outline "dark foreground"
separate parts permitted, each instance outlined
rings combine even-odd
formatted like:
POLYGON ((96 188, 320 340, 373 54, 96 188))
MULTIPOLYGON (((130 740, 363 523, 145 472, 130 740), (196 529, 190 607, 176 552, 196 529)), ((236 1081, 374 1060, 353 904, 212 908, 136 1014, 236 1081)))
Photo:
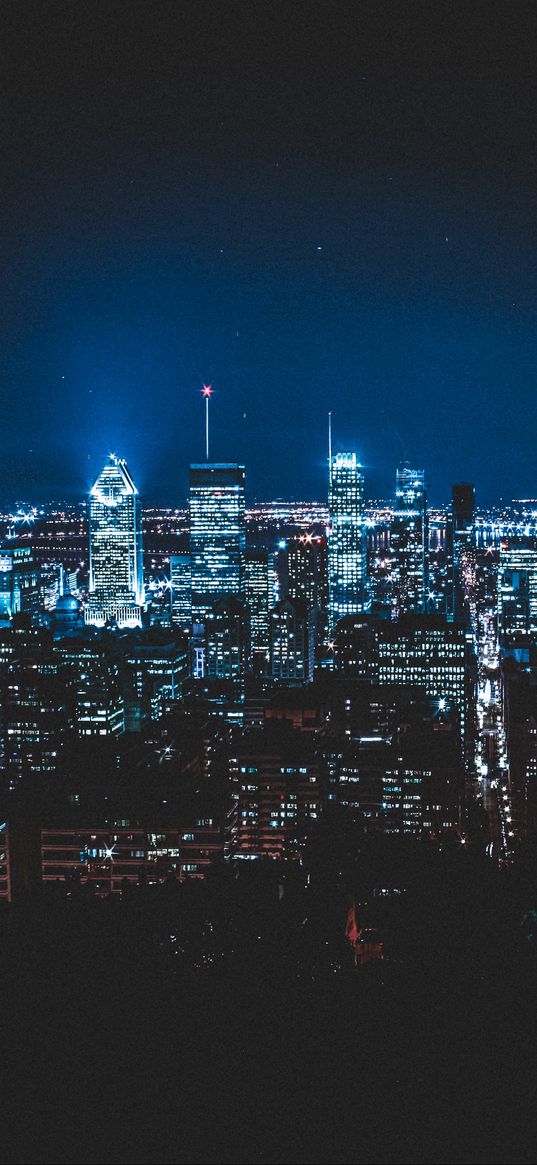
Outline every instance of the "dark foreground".
POLYGON ((289 879, 280 902, 273 874, 245 873, 241 882, 133 891, 121 901, 91 901, 82 894, 21 903, 3 916, 1 961, 3 1114, 0 1154, 3 1162, 428 1162, 535 1162, 537 976, 530 900, 537 889, 533 860, 522 869, 497 873, 479 861, 453 855, 432 866, 402 898, 375 908, 387 938, 385 962, 356 970, 343 937, 345 905, 322 887, 313 896, 289 879))

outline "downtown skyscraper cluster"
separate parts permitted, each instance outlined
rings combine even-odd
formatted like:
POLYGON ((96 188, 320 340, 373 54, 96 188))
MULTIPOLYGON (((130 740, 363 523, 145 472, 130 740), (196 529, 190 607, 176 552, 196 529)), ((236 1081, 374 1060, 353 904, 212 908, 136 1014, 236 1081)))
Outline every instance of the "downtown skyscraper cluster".
MULTIPOLYGON (((245 497, 246 467, 234 462, 197 462, 190 465, 188 522, 179 553, 170 553, 166 578, 154 566, 149 549, 143 566, 141 499, 125 461, 111 455, 91 490, 88 504, 89 576, 87 588, 63 573, 55 608, 34 620, 51 630, 54 662, 44 661, 42 680, 9 656, 27 640, 9 641, 6 765, 15 787, 27 771, 54 772, 63 753, 54 742, 75 731, 77 741, 137 739, 135 752, 152 739, 163 775, 183 752, 182 734, 193 706, 209 719, 205 744, 184 762, 208 774, 224 769, 230 833, 226 843, 230 854, 249 857, 299 850, 301 833, 312 817, 338 812, 365 817, 386 832, 428 833, 465 829, 465 781, 493 764, 484 760, 486 711, 479 712, 478 688, 497 702, 497 690, 479 679, 495 658, 489 631, 487 664, 480 642, 480 617, 494 588, 494 567, 487 550, 479 559, 473 487, 463 483, 454 487, 451 513, 431 528, 424 470, 403 461, 396 469, 393 502, 373 509, 366 499, 366 474, 356 451, 335 452, 329 460, 326 518, 300 530, 282 525, 278 505, 266 529, 248 520, 245 497), (277 791, 275 774, 268 790, 260 788, 275 762, 269 756, 285 756, 279 721, 315 735, 311 775, 316 797, 302 789, 298 749, 292 766, 297 788, 277 791), (242 781, 239 757, 254 755, 259 780, 242 781), (37 709, 47 707, 50 727, 41 740, 37 709), (35 724, 19 714, 22 706, 35 709, 35 724), (262 730, 255 743, 247 738, 253 727, 262 730), (283 819, 273 798, 284 796, 283 819)), ((524 595, 531 619, 532 551, 503 551, 496 595, 503 638, 525 625, 524 595)))

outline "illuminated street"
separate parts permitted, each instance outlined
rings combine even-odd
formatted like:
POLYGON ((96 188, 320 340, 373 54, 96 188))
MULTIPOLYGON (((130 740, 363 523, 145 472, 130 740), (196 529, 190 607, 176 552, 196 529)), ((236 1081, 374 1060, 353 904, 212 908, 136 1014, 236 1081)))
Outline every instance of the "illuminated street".
POLYGON ((489 609, 479 617, 478 656, 477 719, 478 732, 476 762, 476 768, 483 806, 487 815, 490 854, 506 861, 511 856, 514 836, 508 778, 508 765, 503 717, 503 709, 499 649, 495 613, 489 609))

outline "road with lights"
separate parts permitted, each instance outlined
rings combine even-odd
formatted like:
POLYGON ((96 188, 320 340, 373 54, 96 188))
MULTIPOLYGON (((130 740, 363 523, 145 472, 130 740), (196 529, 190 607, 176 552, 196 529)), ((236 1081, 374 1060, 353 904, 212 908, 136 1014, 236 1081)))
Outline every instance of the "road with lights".
POLYGON ((500 658, 495 613, 491 610, 486 610, 479 616, 478 633, 478 670, 477 715, 478 728, 476 766, 482 801, 487 817, 489 833, 489 852, 500 860, 509 860, 512 855, 514 836, 505 732, 504 726, 500 658))

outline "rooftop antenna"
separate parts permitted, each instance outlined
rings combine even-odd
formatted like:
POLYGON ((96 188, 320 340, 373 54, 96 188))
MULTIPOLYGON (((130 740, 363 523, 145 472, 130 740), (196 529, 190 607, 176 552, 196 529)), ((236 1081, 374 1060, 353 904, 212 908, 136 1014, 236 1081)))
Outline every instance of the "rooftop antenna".
POLYGON ((203 385, 202 394, 205 400, 205 435, 206 457, 207 463, 209 460, 209 403, 213 390, 211 385, 203 385))

